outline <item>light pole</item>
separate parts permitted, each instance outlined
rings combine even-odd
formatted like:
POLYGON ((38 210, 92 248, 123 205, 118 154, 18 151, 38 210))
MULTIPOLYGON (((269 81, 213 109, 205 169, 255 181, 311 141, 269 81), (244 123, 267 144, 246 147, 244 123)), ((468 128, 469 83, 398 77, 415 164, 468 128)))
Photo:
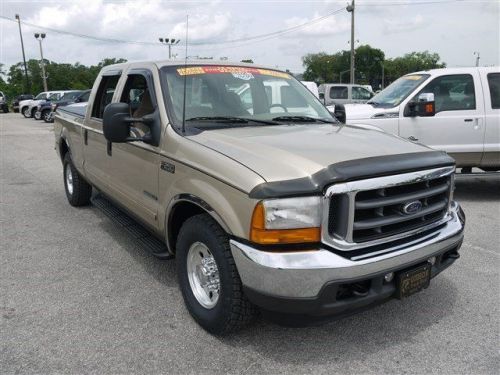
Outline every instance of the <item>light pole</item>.
POLYGON ((473 53, 476 57, 476 67, 480 66, 479 65, 480 56, 480 52, 475 52, 473 53))
POLYGON ((343 74, 344 74, 351 71, 349 70, 351 69, 340 72, 339 76, 340 82, 341 84, 342 82, 342 78, 343 74))
POLYGON ((27 67, 25 56, 24 46, 22 34, 21 27, 20 17, 19 14, 16 14, 15 17, 18 22, 19 31, 21 43, 23 60, 25 77, 26 83, 25 81, 26 87, 26 93, 29 93, 31 90, 30 84, 28 76, 27 67))
POLYGON ((355 0, 352 0, 352 3, 346 7, 347 12, 351 12, 351 41, 350 62, 350 83, 354 85, 355 79, 354 75, 355 73, 355 65, 354 34, 355 20, 354 16, 355 12, 355 0))
POLYGON ((47 77, 45 71, 45 67, 43 54, 42 43, 43 40, 46 36, 45 32, 40 34, 35 32, 34 37, 37 39, 39 43, 41 58, 41 65, 43 82, 44 90, 46 93, 48 91, 47 84, 47 80, 46 82, 47 77))
POLYGON ((169 59, 173 58, 172 57, 171 48, 173 45, 177 45, 180 41, 179 39, 165 38, 159 38, 160 43, 162 43, 168 45, 169 51, 169 59))

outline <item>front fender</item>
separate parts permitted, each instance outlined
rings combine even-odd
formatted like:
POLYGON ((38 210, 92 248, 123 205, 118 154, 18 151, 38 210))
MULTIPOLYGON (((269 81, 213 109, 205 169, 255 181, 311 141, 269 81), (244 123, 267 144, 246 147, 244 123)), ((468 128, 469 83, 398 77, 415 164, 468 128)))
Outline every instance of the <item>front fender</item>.
POLYGON ((160 196, 164 209, 159 212, 164 211, 163 217, 159 217, 159 223, 163 224, 162 232, 167 233, 170 217, 173 210, 178 203, 188 201, 196 205, 212 216, 227 233, 234 236, 242 238, 248 238, 252 212, 257 201, 248 197, 248 194, 228 185, 216 179, 194 170, 185 170, 181 167, 176 170, 175 174, 180 176, 168 186, 168 180, 160 177, 160 196))

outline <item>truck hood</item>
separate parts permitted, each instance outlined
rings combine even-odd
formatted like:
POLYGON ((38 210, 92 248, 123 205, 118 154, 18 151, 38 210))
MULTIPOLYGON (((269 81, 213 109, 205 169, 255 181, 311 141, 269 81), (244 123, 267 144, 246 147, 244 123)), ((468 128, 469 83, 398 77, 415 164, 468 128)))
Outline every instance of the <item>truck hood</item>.
POLYGON ((378 108, 373 106, 369 104, 347 104, 343 106, 345 106, 346 116, 346 120, 369 119, 379 116, 383 116, 387 113, 393 113, 398 114, 398 108, 378 108))
POLYGON ((394 135, 387 134, 374 129, 369 129, 362 126, 348 125, 343 126, 327 124, 315 125, 293 125, 248 127, 208 130, 189 136, 190 139, 227 156, 252 170, 268 182, 286 180, 307 177, 334 163, 371 157, 430 151, 427 147, 415 144, 394 135))

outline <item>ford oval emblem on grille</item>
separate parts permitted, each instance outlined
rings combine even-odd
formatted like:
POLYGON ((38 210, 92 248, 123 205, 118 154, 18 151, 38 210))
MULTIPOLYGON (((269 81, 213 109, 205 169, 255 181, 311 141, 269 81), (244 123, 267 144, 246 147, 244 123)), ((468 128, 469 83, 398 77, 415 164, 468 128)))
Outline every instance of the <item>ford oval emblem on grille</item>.
POLYGON ((417 200, 418 201, 413 201, 405 203, 402 207, 401 209, 402 213, 409 215, 414 214, 418 212, 422 209, 422 202, 417 200))

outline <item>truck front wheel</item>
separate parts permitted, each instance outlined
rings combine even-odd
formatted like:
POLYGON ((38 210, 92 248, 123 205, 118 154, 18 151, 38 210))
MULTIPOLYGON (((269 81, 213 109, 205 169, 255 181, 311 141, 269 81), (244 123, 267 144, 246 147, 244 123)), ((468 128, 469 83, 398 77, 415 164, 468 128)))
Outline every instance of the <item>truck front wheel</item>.
POLYGON ((218 335, 222 335, 240 329, 251 321, 255 313, 256 309, 244 295, 242 289, 242 284, 230 249, 228 236, 216 222, 207 213, 190 217, 182 226, 177 239, 176 250, 176 261, 179 284, 184 300, 189 312, 198 323, 209 332, 218 335))
POLYGON ((72 162, 71 157, 68 151, 64 157, 63 167, 64 183, 66 195, 68 200, 71 205, 76 207, 89 205, 92 192, 92 186, 85 181, 80 175, 74 166, 72 162))

